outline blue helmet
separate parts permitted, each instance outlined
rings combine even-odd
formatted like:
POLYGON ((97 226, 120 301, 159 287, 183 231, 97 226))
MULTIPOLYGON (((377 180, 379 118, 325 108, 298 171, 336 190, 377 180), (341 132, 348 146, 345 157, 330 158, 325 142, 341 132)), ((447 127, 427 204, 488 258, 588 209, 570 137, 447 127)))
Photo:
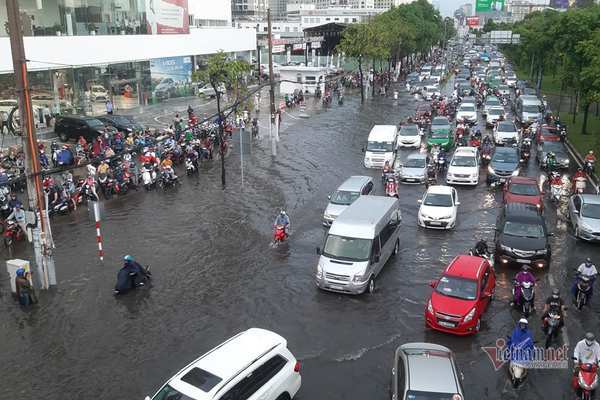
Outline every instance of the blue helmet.
POLYGON ((25 269, 23 268, 18 268, 16 271, 17 278, 18 277, 23 277, 25 274, 25 269))
POLYGON ((124 261, 129 262, 135 261, 134 260, 133 256, 129 255, 125 255, 127 256, 124 256, 124 261))

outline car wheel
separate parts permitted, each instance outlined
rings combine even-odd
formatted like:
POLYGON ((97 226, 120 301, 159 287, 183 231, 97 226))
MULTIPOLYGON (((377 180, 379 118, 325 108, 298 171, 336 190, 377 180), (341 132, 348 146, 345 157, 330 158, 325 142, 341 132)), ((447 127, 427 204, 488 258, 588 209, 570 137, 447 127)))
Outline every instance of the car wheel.
POLYGON ((282 394, 278 397, 277 398, 276 400, 291 400, 291 398, 289 394, 288 393, 284 393, 282 394))
POLYGON ((68 141, 68 137, 66 133, 65 132, 61 132, 60 134, 59 132, 59 137, 62 142, 66 142, 68 141))
POLYGON ((480 330, 481 323, 481 319, 479 318, 478 317, 475 327, 475 332, 479 332, 480 330))
POLYGON ((574 227, 574 235, 576 239, 579 239, 580 237, 580 233, 579 228, 576 224, 574 227))
POLYGON ((369 280, 366 290, 367 293, 372 294, 374 293, 376 288, 375 285, 375 281, 373 277, 372 276, 369 280))
POLYGON ((399 252, 399 239, 397 239, 395 245, 393 252, 393 255, 396 256, 399 252))

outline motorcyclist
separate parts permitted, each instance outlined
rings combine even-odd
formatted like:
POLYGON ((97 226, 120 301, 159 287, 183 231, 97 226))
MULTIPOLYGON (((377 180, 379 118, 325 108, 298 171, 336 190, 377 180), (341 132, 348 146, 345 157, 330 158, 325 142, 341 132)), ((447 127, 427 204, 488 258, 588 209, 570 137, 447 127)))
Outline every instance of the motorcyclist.
POLYGON ((553 153, 555 152, 548 152, 546 156, 546 166, 549 171, 554 170, 556 167, 557 160, 556 159, 556 155, 553 153))
POLYGON ((484 239, 480 239, 475 245, 473 255, 481 257, 487 256, 491 253, 489 253, 489 249, 487 243, 484 239))
POLYGON ((585 157, 585 160, 586 162, 589 161, 593 163, 597 162, 596 161, 596 157, 593 151, 591 149, 585 157))
POLYGON ((10 215, 7 217, 7 221, 14 220, 16 223, 20 228, 25 235, 27 231, 27 229, 26 214, 22 207, 23 206, 19 204, 18 206, 14 208, 10 215))
POLYGON ((510 360, 516 362, 530 360, 534 349, 534 343, 532 335, 528 327, 528 320, 525 318, 521 318, 508 339, 507 346, 510 352, 510 360))
POLYGON ((114 291, 115 294, 122 294, 128 291, 145 285, 145 281, 151 277, 150 272, 145 268, 135 261, 131 255, 126 255, 124 258, 124 265, 119 271, 117 277, 117 282, 114 291))
POLYGON ((74 160, 73 154, 69 147, 70 146, 64 145, 61 150, 57 152, 56 159, 56 164, 59 166, 68 166, 73 164, 73 160, 74 160))
POLYGON ((564 318, 566 311, 566 307, 563 301, 560 296, 560 291, 558 288, 554 288, 551 295, 547 298, 545 302, 541 319, 544 323, 544 329, 546 325, 546 319, 551 311, 558 313, 560 315, 559 328, 561 328, 564 324, 564 318))
POLYGON ((521 306, 521 287, 524 282, 531 282, 535 287, 536 280, 533 274, 529 270, 529 265, 523 265, 521 270, 516 275, 514 279, 514 297, 513 301, 510 305, 516 305, 521 306))
POLYGON ((98 176, 103 174, 107 175, 109 173, 110 169, 110 167, 106 160, 102 160, 100 164, 97 169, 98 176))
POLYGON ((577 294, 577 281, 580 276, 587 276, 590 280, 590 288, 588 294, 588 301, 592 297, 593 293, 593 286, 596 278, 598 274, 598 272, 595 266, 592 262, 590 258, 588 257, 585 262, 579 265, 576 272, 576 278, 572 288, 572 293, 575 298, 577 294))
POLYGON ((177 177, 174 172, 172 158, 171 154, 168 154, 166 158, 162 161, 160 165, 163 172, 170 180, 174 180, 178 178, 177 177))
POLYGON ((289 236, 290 219, 286 212, 282 209, 276 218, 276 219, 274 223, 275 228, 276 226, 280 225, 284 226, 284 230, 286 234, 286 237, 289 236))
POLYGON ((574 374, 578 373, 580 364, 596 364, 600 365, 600 345, 595 339, 595 335, 591 332, 586 332, 584 339, 580 340, 575 347, 573 355, 574 363, 574 374))

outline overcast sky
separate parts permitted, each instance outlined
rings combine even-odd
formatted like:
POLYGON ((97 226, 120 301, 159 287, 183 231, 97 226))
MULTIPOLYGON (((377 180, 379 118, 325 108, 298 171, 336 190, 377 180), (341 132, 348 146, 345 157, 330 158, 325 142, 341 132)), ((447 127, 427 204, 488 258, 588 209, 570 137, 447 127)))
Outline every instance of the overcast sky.
POLYGON ((439 4, 441 14, 445 16, 452 16, 454 12, 457 8, 463 4, 468 3, 473 3, 473 1, 471 0, 437 0, 437 4, 439 4))

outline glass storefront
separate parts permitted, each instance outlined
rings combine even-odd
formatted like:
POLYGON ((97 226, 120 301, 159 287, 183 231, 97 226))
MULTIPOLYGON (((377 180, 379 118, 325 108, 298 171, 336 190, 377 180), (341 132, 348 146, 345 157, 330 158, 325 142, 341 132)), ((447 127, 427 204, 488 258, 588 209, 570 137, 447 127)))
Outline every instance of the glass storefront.
MULTIPOLYGON (((147 30, 145 7, 145 0, 19 0, 21 19, 25 36, 89 35, 146 34, 147 30)), ((6 4, 1 4, 0 9, 0 26, 4 27, 7 21, 6 4)), ((7 36, 6 29, 0 29, 0 36, 7 36)))

